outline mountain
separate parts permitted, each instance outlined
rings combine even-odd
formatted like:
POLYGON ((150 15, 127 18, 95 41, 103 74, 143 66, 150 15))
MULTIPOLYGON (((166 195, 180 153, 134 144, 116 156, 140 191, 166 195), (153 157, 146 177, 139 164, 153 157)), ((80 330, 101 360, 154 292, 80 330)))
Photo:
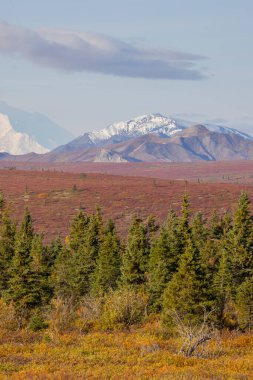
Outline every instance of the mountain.
POLYGON ((170 136, 162 137, 158 134, 151 133, 135 137, 116 144, 111 144, 100 147, 93 147, 88 149, 58 153, 52 152, 45 155, 46 161, 56 161, 79 162, 85 161, 102 162, 174 162, 178 161, 187 162, 203 160, 207 161, 228 160, 253 159, 253 141, 252 137, 246 138, 239 133, 233 133, 230 131, 211 131, 204 125, 194 125, 194 126, 184 129, 175 133, 170 136))
POLYGON ((74 136, 68 131, 58 125, 46 117, 38 113, 28 112, 11 106, 0 100, 0 113, 8 115, 11 124, 15 131, 29 135, 32 139, 36 141, 42 146, 49 150, 51 150, 62 144, 64 144, 71 140, 74 136))
POLYGON ((67 144, 59 147, 52 151, 42 155, 30 154, 23 156, 0 156, 0 159, 9 160, 51 162, 82 162, 86 161, 97 162, 174 162, 178 161, 187 162, 203 160, 207 161, 222 160, 228 160, 253 159, 253 137, 235 129, 217 125, 201 124, 193 125, 186 121, 177 121, 158 114, 151 114, 138 117, 129 121, 113 124, 106 128, 96 132, 86 133, 67 144))
MULTIPOLYGON (((155 135, 161 138, 170 138, 183 132, 194 125, 194 123, 188 121, 182 120, 177 121, 157 113, 155 114, 151 114, 140 116, 124 122, 115 123, 99 131, 87 133, 73 140, 67 144, 59 147, 54 150, 54 153, 69 153, 78 152, 97 147, 103 147, 116 144, 127 141, 131 139, 150 134, 155 135)), ((239 131, 235 129, 223 126, 210 124, 202 124, 210 131, 225 135, 236 135, 246 139, 253 140, 253 137, 245 133, 239 131)))
MULTIPOLYGON (((8 116, 0 113, 0 152, 11 153, 9 154, 19 155, 28 153, 33 152, 42 154, 47 152, 48 150, 42 146, 35 140, 25 133, 21 133, 14 130, 10 123, 8 116)), ((4 156, 2 154, 2 159, 4 156)))
POLYGON ((177 124, 176 121, 161 115, 162 114, 148 114, 123 122, 115 123, 99 131, 86 133, 67 144, 59 147, 54 150, 59 153, 75 151, 86 149, 97 146, 103 146, 122 142, 133 138, 151 133, 156 134, 161 137, 168 137, 185 129, 185 127, 177 124))

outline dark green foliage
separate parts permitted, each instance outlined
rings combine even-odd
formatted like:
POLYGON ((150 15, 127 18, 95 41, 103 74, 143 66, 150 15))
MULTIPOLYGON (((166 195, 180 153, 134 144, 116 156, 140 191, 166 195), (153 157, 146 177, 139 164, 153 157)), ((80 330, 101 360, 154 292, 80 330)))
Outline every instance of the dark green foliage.
POLYGON ((80 212, 72 225, 71 237, 69 247, 63 247, 60 254, 56 260, 55 267, 52 278, 55 285, 55 289, 57 296, 64 297, 70 297, 76 300, 79 299, 90 292, 93 273, 96 267, 96 263, 102 239, 103 229, 103 225, 100 210, 97 210, 96 214, 93 215, 87 219, 80 212))
POLYGON ((45 250, 45 260, 47 268, 49 274, 51 274, 52 271, 56 260, 60 253, 63 248, 63 245, 61 240, 59 237, 52 241, 52 242, 45 250))
POLYGON ((5 204, 5 200, 4 196, 2 192, 0 192, 0 211, 4 210, 5 204))
POLYGON ((148 260, 150 248, 147 234, 147 230, 143 223, 141 219, 135 217, 132 222, 132 224, 129 231, 126 249, 123 256, 122 271, 122 284, 128 286, 135 286, 144 285, 146 282, 148 266, 148 260))
POLYGON ((251 275, 253 266, 253 219, 250 213, 250 202, 247 194, 243 192, 240 197, 238 203, 237 208, 234 215, 233 227, 228 237, 228 248, 230 251, 232 264, 233 278, 235 286, 238 286, 244 280, 245 276, 251 275))
POLYGON ((209 238, 212 239, 220 239, 223 234, 223 229, 220 222, 219 221, 217 216, 217 212, 215 209, 212 214, 209 231, 209 238))
POLYGON ((102 294, 106 292, 110 289, 115 289, 120 275, 121 258, 120 255, 120 245, 119 240, 116 235, 114 223, 109 219, 105 232, 103 236, 98 255, 95 269, 93 274, 92 279, 91 289, 93 294, 102 294))
POLYGON ((165 289, 172 276, 175 272, 177 268, 179 256, 178 256, 176 251, 170 241, 170 235, 168 229, 163 228, 160 233, 158 237, 154 242, 151 249, 149 263, 149 273, 148 290, 150 298, 149 302, 152 310, 160 310, 162 305, 162 296, 165 289))
POLYGON ((89 217, 87 217, 81 210, 74 218, 71 225, 70 230, 69 244, 72 251, 77 252, 80 246, 84 243, 86 235, 89 222, 89 217))
POLYGON ((233 285, 232 281, 231 266, 231 262, 229 259, 227 252, 223 249, 221 253, 221 257, 220 258, 217 272, 214 276, 213 283, 213 287, 215 299, 215 314, 217 318, 217 323, 220 325, 225 325, 229 327, 234 324, 233 310, 232 291, 232 285, 233 285))
POLYGON ((238 313, 239 326, 244 330, 252 330, 253 328, 253 277, 252 275, 246 279, 240 286, 237 291, 236 302, 238 313))
POLYGON ((37 311, 33 313, 33 314, 30 318, 28 326, 29 329, 34 332, 42 330, 48 327, 48 325, 44 320, 44 318, 41 312, 39 311, 37 311))
POLYGON ((139 322, 147 312, 160 312, 167 326, 173 324, 173 314, 181 321, 190 325, 202 322, 205 313, 212 311, 209 321, 222 328, 240 328, 244 330, 252 329, 253 236, 253 220, 250 210, 250 203, 246 194, 242 192, 234 215, 226 213, 219 220, 215 212, 208 224, 201 213, 191 214, 188 199, 184 194, 181 213, 179 217, 171 210, 165 224, 159 229, 154 217, 147 218, 145 223, 136 216, 133 220, 125 243, 118 238, 112 219, 104 226, 100 210, 89 216, 79 212, 72 222, 69 235, 64 243, 58 238, 48 246, 43 245, 43 236, 34 233, 31 214, 26 209, 20 228, 11 220, 3 198, 0 193, 0 297, 13 304, 17 319, 34 331, 46 327, 44 313, 52 302, 67 299, 76 311, 87 297, 102 306, 106 304, 105 324, 113 329, 115 324, 124 325, 126 316, 132 318, 137 311, 139 322))
POLYGON ((5 210, 3 214, 1 219, 0 234, 0 297, 4 295, 4 292, 8 289, 8 285, 10 276, 9 270, 14 253, 15 242, 16 226, 10 218, 8 210, 5 210))
POLYGON ((171 324, 172 322, 172 314, 175 313, 180 317, 180 319, 186 323, 198 321, 202 315, 203 309, 201 284, 198 279, 196 260, 195 256, 196 254, 196 250, 189 241, 185 252, 181 258, 178 270, 173 276, 166 289, 164 295, 163 309, 164 319, 166 323, 171 324))
POLYGON ((50 273, 47 260, 46 251, 43 245, 43 236, 39 235, 35 235, 33 239, 30 254, 30 266, 31 272, 29 281, 31 290, 30 288, 31 293, 33 293, 33 297, 36 301, 35 306, 41 307, 42 306, 48 304, 52 296, 52 289, 50 285, 49 278, 50 273))
POLYGON ((18 311, 24 315, 26 315, 28 311, 37 305, 37 300, 32 288, 33 275, 30 264, 31 264, 31 258, 30 254, 32 242, 34 236, 31 215, 26 208, 24 215, 22 224, 19 232, 17 233, 15 246, 15 250, 10 269, 10 274, 9 287, 6 296, 7 299, 13 301, 15 306, 18 311))
POLYGON ((194 217, 191 226, 191 238, 193 242, 194 245, 200 249, 205 245, 207 240, 208 232, 205 226, 205 221, 203 220, 203 216, 201 212, 197 212, 194 217))

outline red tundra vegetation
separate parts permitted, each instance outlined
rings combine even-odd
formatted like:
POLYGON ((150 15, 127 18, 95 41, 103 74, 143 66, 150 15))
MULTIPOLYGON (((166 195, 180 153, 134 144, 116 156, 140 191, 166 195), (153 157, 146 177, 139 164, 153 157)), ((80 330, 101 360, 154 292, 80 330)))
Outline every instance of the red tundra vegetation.
MULTIPOLYGON (((253 186, 249 183, 242 184, 230 183, 203 182, 201 178, 197 181, 166 179, 156 178, 113 175, 106 174, 58 172, 54 169, 48 170, 19 170, 1 169, 0 174, 0 189, 11 204, 12 213, 19 221, 26 206, 32 213, 37 231, 44 232, 47 241, 58 235, 62 237, 67 235, 70 222, 73 216, 81 209, 88 213, 93 212, 97 206, 101 207, 104 218, 112 217, 116 222, 119 233, 125 235, 132 217, 136 214, 145 219, 150 215, 156 216, 159 222, 165 221, 169 208, 173 208, 179 213, 181 205, 182 194, 186 192, 189 196, 192 211, 202 211, 206 217, 209 217, 213 209, 217 209, 218 213, 222 213, 227 209, 233 208, 242 190, 247 192, 251 200, 253 199, 253 186)), ((198 173, 202 174, 203 168, 198 173)), ((192 172, 188 172, 189 178, 192 172)), ((101 168, 99 163, 97 169, 101 168)), ((92 165, 94 171, 96 166, 92 165)), ((139 166, 135 164, 134 168, 139 166)), ((177 166, 173 164, 173 168, 177 166)))

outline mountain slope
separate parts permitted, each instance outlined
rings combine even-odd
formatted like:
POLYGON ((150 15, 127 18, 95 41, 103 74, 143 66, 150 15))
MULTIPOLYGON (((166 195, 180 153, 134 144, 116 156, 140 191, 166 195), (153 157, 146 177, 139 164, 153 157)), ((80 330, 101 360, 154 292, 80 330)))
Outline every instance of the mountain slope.
POLYGON ((53 151, 43 155, 37 155, 31 154, 21 157, 3 157, 3 159, 30 161, 51 162, 175 162, 212 161, 253 159, 253 140, 249 138, 244 138, 239 134, 227 132, 223 133, 211 131, 204 125, 196 125, 189 128, 185 129, 171 137, 161 137, 155 134, 148 134, 130 139, 117 144, 112 144, 100 147, 94 147, 82 150, 63 152, 59 152, 53 151))
POLYGON ((28 135, 24 133, 17 132, 13 129, 7 116, 0 113, 0 152, 4 152, 16 155, 30 153, 28 152, 33 152, 42 154, 47 152, 48 150, 42 146, 28 135))
MULTIPOLYGON (((82 151, 92 148, 99 147, 104 147, 110 145, 128 141, 128 140, 149 134, 155 135, 161 138, 166 138, 175 136, 182 133, 194 124, 187 121, 181 120, 177 121, 160 114, 148 114, 123 122, 115 123, 99 131, 87 133, 71 141, 67 144, 59 147, 54 150, 55 153, 68 153, 82 151)), ((222 135, 236 135, 246 139, 253 140, 253 137, 247 134, 232 128, 217 125, 203 124, 209 131, 218 133, 222 135)))
POLYGON ((58 125, 46 117, 40 114, 24 111, 17 108, 11 106, 0 100, 0 112, 8 116, 11 124, 16 131, 21 133, 25 133, 35 140, 41 145, 50 150, 73 139, 73 135, 68 131, 58 125))
POLYGON ((171 136, 183 130, 185 126, 177 125, 176 121, 159 114, 148 114, 123 122, 115 123, 99 131, 86 133, 67 144, 59 147, 55 149, 55 152, 62 152, 60 153, 86 149, 97 146, 106 146, 106 145, 119 143, 133 138, 151 133, 156 134, 161 137, 166 137, 171 136))
POLYGON ((114 157, 123 161, 156 162, 174 162, 178 161, 187 162, 203 160, 207 161, 226 160, 253 159, 253 140, 244 138, 237 134, 213 132, 208 130, 205 126, 200 125, 196 125, 179 133, 172 137, 162 138, 156 135, 149 134, 120 143, 101 148, 91 149, 81 154, 76 152, 76 155, 71 155, 71 161, 114 161, 114 157))
POLYGON ((228 160, 253 159, 253 137, 231 128, 213 125, 197 125, 189 126, 189 123, 181 121, 179 122, 165 117, 158 114, 150 114, 133 119, 126 122, 116 123, 100 131, 96 132, 87 133, 71 142, 43 155, 30 154, 16 157, 3 155, 0 159, 26 161, 55 162, 83 162, 87 161, 96 162, 175 162, 180 161, 187 162, 203 160, 207 161, 222 160, 228 160))

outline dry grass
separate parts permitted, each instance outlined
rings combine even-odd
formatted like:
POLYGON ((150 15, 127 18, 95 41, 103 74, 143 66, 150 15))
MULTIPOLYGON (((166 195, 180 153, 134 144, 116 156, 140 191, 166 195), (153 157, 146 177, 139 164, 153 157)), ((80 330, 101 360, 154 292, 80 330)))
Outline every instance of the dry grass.
POLYGON ((218 349, 216 344, 210 344, 208 358, 187 358, 176 353, 181 342, 175 338, 166 338, 160 333, 156 324, 152 323, 132 331, 112 333, 100 332, 93 332, 83 335, 72 333, 60 335, 55 342, 47 332, 40 333, 18 332, 12 334, 0 331, 0 379, 57 379, 61 380, 68 379, 123 379, 127 380, 134 379, 214 379, 235 379, 246 380, 253 378, 253 335, 231 334, 232 333, 223 334, 218 349))

